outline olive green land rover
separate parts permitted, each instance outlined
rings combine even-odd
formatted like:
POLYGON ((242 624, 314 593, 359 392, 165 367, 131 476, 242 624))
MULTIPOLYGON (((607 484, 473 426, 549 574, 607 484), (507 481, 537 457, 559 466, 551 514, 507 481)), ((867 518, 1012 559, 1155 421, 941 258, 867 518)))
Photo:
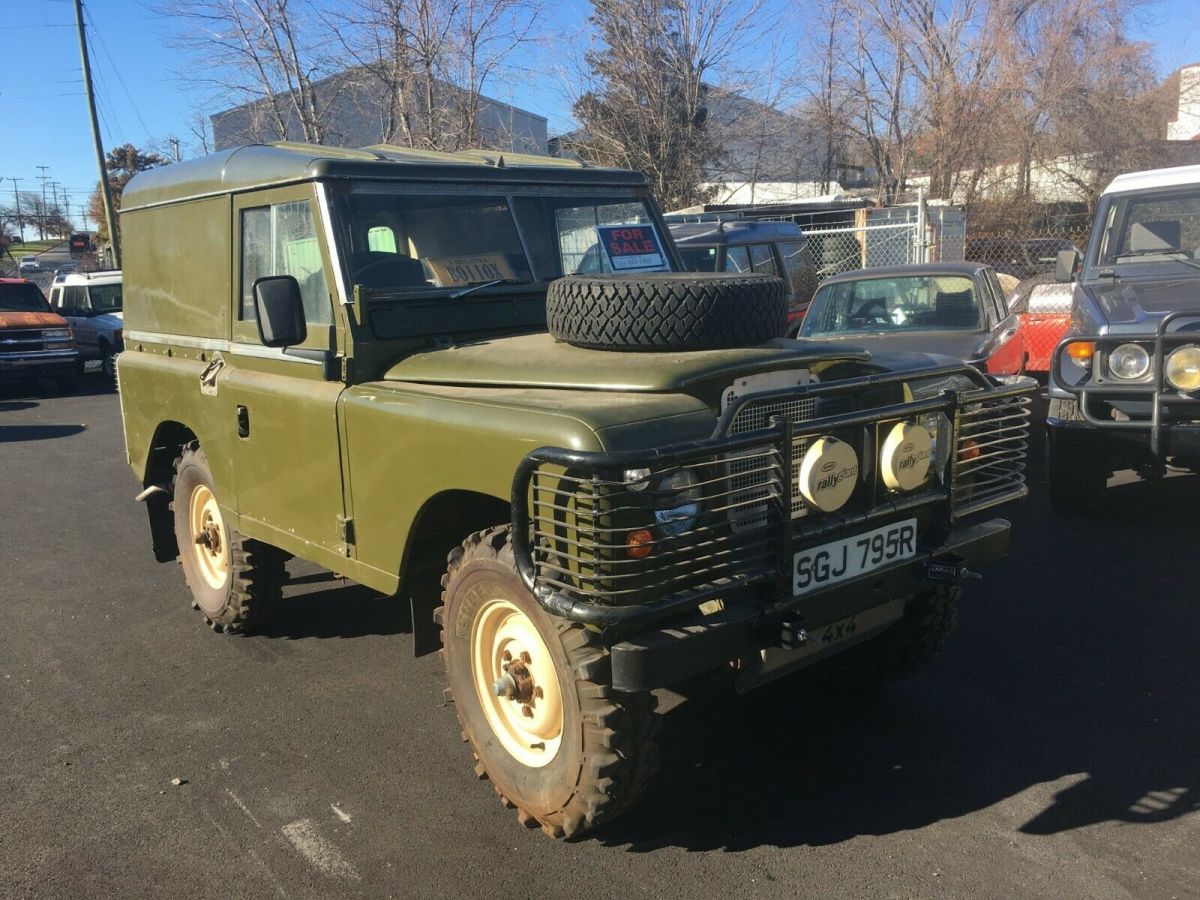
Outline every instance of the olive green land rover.
POLYGON ((476 767, 526 825, 568 838, 630 806, 656 768, 654 689, 721 672, 741 691, 834 656, 839 670, 883 682, 928 662, 953 626, 961 581, 1008 551, 1009 523, 979 513, 1023 496, 1029 381, 1001 382, 955 361, 924 355, 883 355, 778 337, 787 325, 783 285, 771 276, 686 273, 640 174, 539 157, 277 144, 251 146, 139 174, 123 193, 125 344, 117 371, 129 462, 141 484, 156 559, 179 560, 196 610, 219 633, 251 632, 270 615, 286 616, 286 563, 297 556, 410 603, 416 651, 442 650, 449 689, 476 767))

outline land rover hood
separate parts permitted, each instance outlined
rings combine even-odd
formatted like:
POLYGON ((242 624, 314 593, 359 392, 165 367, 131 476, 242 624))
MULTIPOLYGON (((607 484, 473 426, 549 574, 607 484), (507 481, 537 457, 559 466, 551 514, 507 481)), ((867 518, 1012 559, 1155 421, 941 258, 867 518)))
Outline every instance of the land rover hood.
POLYGON ((946 332, 850 334, 821 338, 837 345, 861 348, 871 353, 873 359, 883 352, 934 354, 969 363, 977 361, 985 356, 989 335, 978 331, 950 331, 946 332))
POLYGON ((1162 316, 1170 312, 1184 310, 1200 312, 1200 277, 1181 277, 1169 280, 1141 281, 1124 280, 1110 283, 1091 283, 1085 288, 1110 323, 1135 323, 1162 316))
POLYGON ((583 349, 555 341, 548 333, 543 333, 486 340, 415 354, 390 367, 384 380, 421 383, 563 389, 656 392, 678 390, 697 382, 789 368, 804 368, 809 361, 833 357, 867 360, 867 354, 858 350, 811 342, 778 339, 755 347, 681 352, 619 352, 583 349))
POLYGON ((31 328, 43 328, 66 327, 67 323, 63 318, 53 312, 27 311, 6 311, 0 310, 0 329, 31 328))

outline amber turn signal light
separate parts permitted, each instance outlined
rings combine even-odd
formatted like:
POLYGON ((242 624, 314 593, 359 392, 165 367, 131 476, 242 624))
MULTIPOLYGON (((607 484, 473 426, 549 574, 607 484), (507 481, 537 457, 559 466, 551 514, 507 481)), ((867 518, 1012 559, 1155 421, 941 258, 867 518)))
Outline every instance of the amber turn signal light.
POLYGON ((653 546, 653 534, 647 529, 639 529, 628 532, 627 537, 627 555, 634 559, 643 559, 651 554, 653 546))
POLYGON ((1082 365, 1090 365, 1095 352, 1096 344, 1090 341, 1079 341, 1068 344, 1066 349, 1069 357, 1076 362, 1082 365))
POLYGON ((972 439, 967 439, 962 444, 959 450, 958 455, 960 462, 968 462, 978 459, 981 451, 976 441, 972 439))

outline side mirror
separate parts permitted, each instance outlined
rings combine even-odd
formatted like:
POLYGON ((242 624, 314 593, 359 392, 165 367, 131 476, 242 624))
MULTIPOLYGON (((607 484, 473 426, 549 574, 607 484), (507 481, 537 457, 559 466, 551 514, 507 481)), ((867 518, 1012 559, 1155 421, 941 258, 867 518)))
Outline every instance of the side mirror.
POLYGON ((1072 249, 1058 251, 1056 259, 1055 278, 1058 283, 1068 283, 1074 281, 1076 272, 1080 264, 1081 259, 1079 251, 1072 249))
POLYGON ((307 331, 302 299, 298 282, 293 276, 269 276, 255 280, 252 290, 254 299, 258 329, 261 342, 268 347, 285 347, 298 345, 306 339, 307 331))

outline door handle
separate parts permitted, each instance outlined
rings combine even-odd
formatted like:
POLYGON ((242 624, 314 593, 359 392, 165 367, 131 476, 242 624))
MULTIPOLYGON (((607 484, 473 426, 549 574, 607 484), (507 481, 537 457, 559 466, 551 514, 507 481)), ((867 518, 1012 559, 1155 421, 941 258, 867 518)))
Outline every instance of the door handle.
POLYGON ((237 411, 237 429, 239 438, 248 438, 250 433, 250 428, 248 408, 243 405, 238 405, 236 409, 237 411))

